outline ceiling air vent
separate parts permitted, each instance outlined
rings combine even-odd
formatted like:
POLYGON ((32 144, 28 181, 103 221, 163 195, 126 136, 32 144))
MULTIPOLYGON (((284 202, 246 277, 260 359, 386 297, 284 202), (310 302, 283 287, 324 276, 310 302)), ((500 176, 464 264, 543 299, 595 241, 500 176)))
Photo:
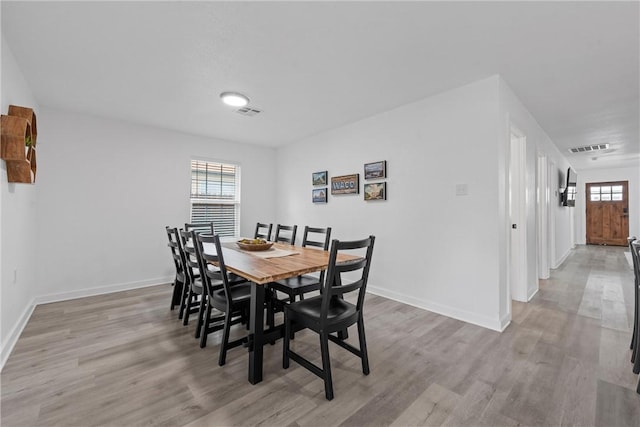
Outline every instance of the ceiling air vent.
POLYGON ((249 116, 254 116, 262 112, 263 111, 254 108, 248 107, 244 107, 237 109, 236 112, 242 115, 249 116))
POLYGON ((600 144, 590 145, 579 147, 570 148, 568 152, 575 153, 587 153, 596 151, 605 150, 609 148, 609 144, 607 143, 605 144, 600 144))

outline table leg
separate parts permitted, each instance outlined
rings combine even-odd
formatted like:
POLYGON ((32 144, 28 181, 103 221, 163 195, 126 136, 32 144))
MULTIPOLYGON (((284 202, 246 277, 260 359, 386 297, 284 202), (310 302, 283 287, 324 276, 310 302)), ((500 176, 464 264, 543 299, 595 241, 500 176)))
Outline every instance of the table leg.
POLYGON ((262 381, 263 365, 263 348, 264 318, 264 299, 265 291, 264 286, 251 282, 251 302, 250 325, 250 330, 252 338, 249 354, 249 371, 248 376, 250 384, 256 384, 262 381))

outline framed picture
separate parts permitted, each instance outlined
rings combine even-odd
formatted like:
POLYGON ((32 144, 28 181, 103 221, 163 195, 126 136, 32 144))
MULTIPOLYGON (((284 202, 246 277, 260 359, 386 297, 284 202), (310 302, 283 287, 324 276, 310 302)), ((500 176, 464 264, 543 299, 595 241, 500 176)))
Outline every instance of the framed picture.
POLYGON ((321 188, 319 189, 313 189, 312 192, 312 202, 315 203, 327 203, 327 188, 321 188))
POLYGON ((364 201, 383 200, 387 200, 387 195, 386 182, 379 183, 364 183, 364 201))
POLYGON ((359 194, 359 174, 350 174, 352 175, 337 176, 331 178, 331 195, 346 194, 359 194))
POLYGON ((380 161, 378 162, 368 163, 364 165, 364 174, 365 180, 373 179, 386 178, 386 161, 380 161))
POLYGON ((327 185, 327 171, 323 171, 319 172, 314 172, 312 175, 312 182, 314 186, 323 185, 327 185))

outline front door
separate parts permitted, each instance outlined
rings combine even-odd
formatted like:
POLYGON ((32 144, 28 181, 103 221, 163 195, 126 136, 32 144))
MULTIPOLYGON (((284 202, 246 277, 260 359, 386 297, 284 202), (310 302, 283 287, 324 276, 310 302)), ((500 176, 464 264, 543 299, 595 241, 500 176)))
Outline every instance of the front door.
POLYGON ((586 244, 612 245, 626 246, 628 234, 628 181, 619 182, 586 183, 586 244))

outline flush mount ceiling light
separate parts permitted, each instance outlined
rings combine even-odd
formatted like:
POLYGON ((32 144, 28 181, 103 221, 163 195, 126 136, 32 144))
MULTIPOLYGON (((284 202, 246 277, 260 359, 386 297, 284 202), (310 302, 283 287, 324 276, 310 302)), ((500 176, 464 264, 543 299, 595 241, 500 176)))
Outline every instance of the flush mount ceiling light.
POLYGON ((249 98, 242 94, 235 92, 224 92, 220 94, 220 97, 225 104, 236 107, 243 107, 249 104, 249 98))

